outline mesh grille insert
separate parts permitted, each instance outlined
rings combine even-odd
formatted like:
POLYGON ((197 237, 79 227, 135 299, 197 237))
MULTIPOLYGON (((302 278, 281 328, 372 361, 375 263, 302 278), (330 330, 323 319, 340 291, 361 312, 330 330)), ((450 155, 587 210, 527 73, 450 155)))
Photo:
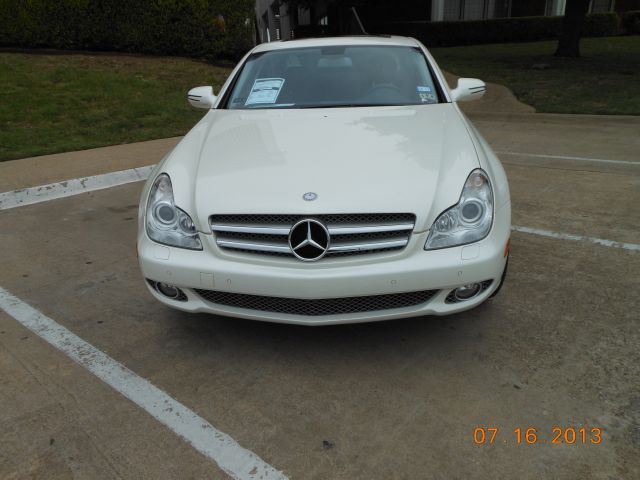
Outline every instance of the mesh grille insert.
POLYGON ((197 294, 208 301, 216 304, 252 310, 304 316, 321 316, 387 310, 414 306, 422 304, 430 300, 438 291, 434 290, 367 296, 339 298, 317 299, 298 299, 242 294, 196 289, 197 294))
POLYGON ((210 218, 210 224, 250 224, 259 225, 288 224, 292 225, 298 221, 307 218, 316 218, 327 224, 336 225, 347 224, 351 225, 356 224, 368 224, 411 223, 415 222, 415 215, 408 213, 375 213, 373 214, 324 214, 320 215, 288 214, 242 214, 212 215, 210 218))

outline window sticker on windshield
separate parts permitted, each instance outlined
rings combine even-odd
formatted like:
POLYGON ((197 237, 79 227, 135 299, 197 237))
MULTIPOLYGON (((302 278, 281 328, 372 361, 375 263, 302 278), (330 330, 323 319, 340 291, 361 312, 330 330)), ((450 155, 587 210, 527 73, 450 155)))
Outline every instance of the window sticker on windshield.
POLYGON ((437 99, 435 93, 433 92, 431 87, 427 86, 417 86, 418 95, 422 103, 437 103, 437 99))
POLYGON ((423 104, 424 103, 436 103, 437 101, 435 94, 431 93, 419 93, 419 96, 423 104))
POLYGON ((285 81, 285 79, 279 78, 266 78, 262 79, 256 79, 249 95, 244 105, 269 104, 273 104, 275 103, 285 81))

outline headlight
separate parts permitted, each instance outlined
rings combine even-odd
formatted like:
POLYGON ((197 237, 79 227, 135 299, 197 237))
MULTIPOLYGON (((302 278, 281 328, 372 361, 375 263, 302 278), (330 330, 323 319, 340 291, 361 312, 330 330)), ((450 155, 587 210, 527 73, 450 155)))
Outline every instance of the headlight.
POLYGON ((477 168, 469 175, 464 186, 459 202, 454 206, 445 211, 436 219, 431 228, 424 249, 429 250, 462 245, 478 241, 486 237, 490 230, 493 218, 493 197, 489 178, 483 170, 477 168))
POLYGON ((202 245, 193 221, 187 213, 174 205, 174 201, 171 180, 167 174, 160 174, 154 183, 148 198, 146 212, 146 230, 149 237, 156 242, 171 246, 196 250, 202 250, 202 245))

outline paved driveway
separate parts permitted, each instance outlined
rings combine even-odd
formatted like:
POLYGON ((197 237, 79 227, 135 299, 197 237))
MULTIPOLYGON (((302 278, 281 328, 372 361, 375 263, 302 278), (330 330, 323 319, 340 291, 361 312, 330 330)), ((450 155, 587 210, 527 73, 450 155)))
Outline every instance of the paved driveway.
MULTIPOLYGON (((581 478, 616 479, 640 478, 640 207, 640 118, 593 117, 474 112, 471 117, 502 158, 511 182, 514 231, 509 277, 499 296, 475 310, 453 316, 323 328, 306 328, 181 313, 163 308, 147 294, 135 260, 136 209, 142 184, 137 182, 0 211, 0 419, 0 478, 260 478, 324 479, 581 478), (24 326, 51 320, 39 336, 24 326), (249 454, 245 471, 232 462, 239 454, 249 454), (536 428, 536 443, 526 444, 526 428, 536 428), (202 423, 203 433, 188 426, 193 419, 202 423), (89 371, 50 344, 65 349, 89 371), (100 375, 106 370, 113 382, 110 387, 100 375), (558 427, 563 443, 552 443, 558 427), (80 337, 69 338, 57 325, 80 337), (168 402, 166 407, 154 405, 158 398, 168 402), (570 445, 571 429, 578 435, 570 445)), ((156 162, 176 139, 77 153, 56 158, 61 167, 44 169, 49 157, 0 164, 3 191, 107 172, 102 158, 111 158, 110 169, 126 169, 156 162)))

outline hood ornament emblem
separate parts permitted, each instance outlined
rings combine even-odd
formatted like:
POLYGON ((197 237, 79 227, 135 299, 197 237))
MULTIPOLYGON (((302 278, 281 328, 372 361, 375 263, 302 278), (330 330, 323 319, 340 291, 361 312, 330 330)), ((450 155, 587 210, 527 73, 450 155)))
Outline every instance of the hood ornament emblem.
POLYGON ((305 219, 296 223, 290 230, 288 241, 291 251, 296 258, 306 262, 317 261, 323 257, 328 253, 330 244, 330 236, 327 228, 319 221, 312 219, 305 219))
POLYGON ((304 193, 302 197, 304 201, 313 201, 317 199, 318 197, 318 195, 316 193, 312 192, 306 192, 308 193, 304 193))

